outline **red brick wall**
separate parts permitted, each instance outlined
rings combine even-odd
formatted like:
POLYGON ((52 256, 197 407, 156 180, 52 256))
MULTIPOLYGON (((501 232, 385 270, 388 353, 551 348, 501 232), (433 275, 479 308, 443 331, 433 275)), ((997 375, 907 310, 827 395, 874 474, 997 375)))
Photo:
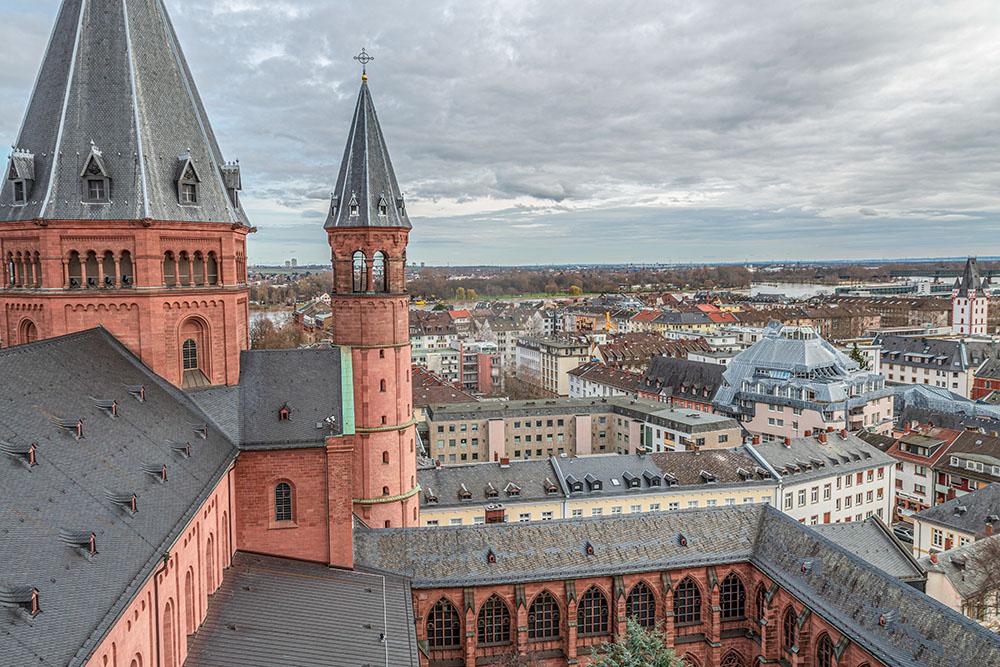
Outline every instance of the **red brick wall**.
MULTIPOLYGON (((245 252, 246 228, 226 224, 154 222, 147 227, 141 221, 46 221, 44 228, 29 222, 7 224, 0 234, 0 257, 6 258, 8 252, 39 253, 42 287, 11 285, 5 267, 0 289, 0 346, 19 344, 19 328, 27 318, 34 323, 40 340, 100 326, 107 329, 142 359, 148 366, 174 384, 181 384, 180 328, 187 317, 197 316, 207 330, 207 350, 202 350, 203 370, 213 384, 237 384, 239 377, 239 352, 248 347, 246 264, 237 256, 245 252), (107 251, 120 260, 126 251, 132 259, 132 287, 69 288, 68 261, 74 250, 84 259, 91 250, 101 259, 107 251), (162 262, 166 252, 214 254, 218 261, 218 285, 165 287, 162 262)), ((114 276, 118 282, 122 269, 120 265, 114 276)), ((104 276, 103 263, 99 261, 100 275, 104 276)))
MULTIPOLYGON (((701 667, 718 666, 729 651, 738 651, 747 666, 754 664, 758 655, 775 663, 780 658, 797 667, 814 666, 817 643, 822 633, 828 633, 836 646, 842 635, 815 614, 809 615, 798 632, 796 654, 781 647, 781 622, 785 609, 791 607, 798 616, 804 606, 780 587, 765 608, 766 625, 755 621, 755 592, 759 584, 769 591, 773 582, 746 562, 713 568, 716 585, 712 586, 712 568, 694 568, 622 576, 617 584, 614 577, 604 577, 531 583, 524 584, 523 603, 519 603, 515 585, 483 586, 465 589, 429 589, 413 591, 415 621, 418 641, 428 639, 427 625, 428 613, 442 596, 452 602, 462 621, 463 647, 449 650, 430 650, 430 659, 421 653, 421 664, 430 667, 452 661, 471 667, 494 656, 516 654, 538 667, 563 667, 578 660, 581 665, 590 662, 593 648, 624 633, 627 595, 641 579, 652 589, 656 602, 656 622, 678 654, 691 658, 701 667), (498 594, 507 605, 512 617, 511 643, 499 646, 479 646, 477 642, 477 613, 492 594, 498 594), (592 585, 603 591, 610 606, 609 634, 592 637, 577 637, 576 618, 578 601, 592 585), (528 640, 528 612, 535 595, 546 589, 557 599, 560 609, 560 637, 553 640, 528 640), (673 592, 685 577, 692 577, 701 591, 701 623, 687 625, 673 625, 673 592), (720 608, 721 582, 733 571, 744 585, 746 618, 722 621, 720 608)), ((852 643, 840 658, 838 665, 853 667, 867 661, 873 667, 882 665, 852 643)))
POLYGON ((237 505, 231 494, 235 471, 231 468, 169 549, 165 569, 162 562, 151 577, 147 580, 92 654, 86 664, 96 667, 128 667, 135 657, 143 666, 159 664, 163 667, 180 667, 187 656, 186 636, 197 629, 206 617, 210 597, 220 586, 225 568, 229 567, 234 549, 233 518, 237 505), (155 642, 157 623, 160 631, 160 645, 155 642))

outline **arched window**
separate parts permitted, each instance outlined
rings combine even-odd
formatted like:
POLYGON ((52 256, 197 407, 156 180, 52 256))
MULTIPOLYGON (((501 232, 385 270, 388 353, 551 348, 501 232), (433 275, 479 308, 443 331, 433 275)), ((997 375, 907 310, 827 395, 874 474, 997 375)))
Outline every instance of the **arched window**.
POLYGON ((169 251, 164 253, 163 268, 164 286, 177 286, 177 267, 173 253, 169 251))
POLYGON ((382 463, 387 465, 388 463, 389 465, 389 453, 385 450, 382 454, 382 463))
POLYGON ((388 486, 384 486, 383 489, 383 496, 389 496, 390 494, 390 490, 388 486))
POLYGON ((163 630, 162 645, 163 667, 175 667, 174 642, 173 603, 169 599, 164 606, 163 615, 163 630))
POLYGON ((793 608, 789 607, 785 612, 783 616, 782 627, 783 628, 782 639, 783 646, 790 649, 795 646, 796 639, 797 617, 793 608))
POLYGON ((82 271, 82 265, 79 253, 73 250, 70 254, 68 264, 68 269, 69 287, 77 287, 81 286, 83 282, 82 271))
POLYGON ((117 281, 115 261, 113 253, 110 251, 105 251, 102 261, 103 286, 108 287, 112 287, 116 285, 117 281))
POLYGON ((192 339, 189 339, 184 342, 182 347, 183 369, 184 371, 199 369, 198 350, 198 346, 196 340, 192 339))
POLYGON ((217 285, 219 282, 218 261, 214 252, 209 252, 207 256, 206 265, 207 279, 207 283, 211 285, 217 285))
POLYGON ((186 623, 185 628, 185 632, 188 636, 195 631, 196 623, 196 615, 194 597, 194 579, 193 570, 189 569, 185 575, 184 592, 185 617, 186 623))
POLYGON ((641 581, 635 585, 629 594, 626 603, 626 616, 633 618, 639 625, 645 628, 651 628, 655 627, 655 598, 653 592, 645 582, 641 581))
POLYGON ((121 284, 126 287, 134 285, 134 279, 133 266, 130 252, 126 250, 127 251, 122 251, 119 264, 120 278, 121 284))
POLYGON ((292 503, 291 488, 289 484, 284 481, 276 485, 274 493, 275 497, 275 521, 292 521, 293 517, 292 510, 292 503))
POLYGON ((816 667, 835 667, 837 661, 835 651, 835 647, 828 634, 823 634, 819 640, 816 652, 816 667))
POLYGON ((695 657, 691 653, 686 653, 683 657, 682 664, 686 667, 699 667, 699 663, 695 657))
POLYGON ((586 636, 606 634, 609 632, 609 607, 606 597, 597 587, 591 587, 580 599, 577 617, 577 628, 578 636, 586 636))
POLYGON ((479 645, 489 645, 509 643, 511 635, 511 614, 506 604, 498 595, 494 594, 487 599, 480 611, 477 618, 477 637, 479 645))
POLYGON ((763 584, 758 584, 755 594, 755 617, 758 622, 762 622, 765 618, 766 612, 766 591, 763 584))
POLYGON ((191 259, 186 251, 180 251, 178 259, 178 284, 185 286, 191 285, 191 259))
POLYGON ((353 258, 353 266, 352 270, 353 276, 353 292, 363 292, 367 291, 367 281, 366 258, 363 252, 359 250, 354 253, 353 258))
POLYGON ((203 255, 200 251, 194 252, 193 267, 193 284, 198 285, 204 285, 206 281, 205 271, 206 267, 203 255))
POLYGON ((23 319, 18 328, 18 344, 23 344, 35 342, 38 338, 37 326, 29 319, 23 319))
POLYGON ((89 287, 98 287, 99 273, 97 256, 93 250, 87 253, 85 265, 86 279, 86 285, 89 287))
POLYGON ((723 657, 721 663, 721 667, 746 667, 746 662, 741 654, 734 649, 726 653, 723 657))
POLYGON ((735 573, 731 572, 724 579, 721 586, 721 620, 730 620, 744 617, 746 613, 745 608, 745 590, 741 580, 737 577, 735 573))
POLYGON ((376 251, 373 256, 372 263, 372 280, 373 284, 372 291, 377 292, 383 292, 387 291, 386 276, 386 270, 385 255, 380 251, 376 251))
POLYGON ((445 649, 458 648, 460 644, 461 621, 455 607, 447 600, 442 597, 431 609, 428 615, 426 630, 430 649, 445 649))
POLYGON ((141 654, 137 653, 130 663, 130 667, 142 667, 143 664, 141 654))
POLYGON ((214 557, 213 538, 210 534, 206 541, 205 563, 206 569, 206 580, 207 586, 206 590, 209 595, 213 593, 215 589, 214 564, 214 557))
POLYGON ((558 638, 560 634, 560 610, 557 602, 553 595, 544 590, 536 596, 529 609, 528 620, 528 633, 529 639, 549 639, 558 638))
POLYGON ((227 513, 223 511, 222 518, 222 562, 223 568, 227 567, 231 556, 229 549, 229 533, 230 529, 229 527, 227 513))
POLYGON ((380 392, 385 392, 386 390, 386 382, 383 378, 380 381, 380 392))
POLYGON ((690 577, 686 577, 676 588, 674 594, 674 620, 676 624, 697 623, 701 621, 701 593, 696 583, 690 577))

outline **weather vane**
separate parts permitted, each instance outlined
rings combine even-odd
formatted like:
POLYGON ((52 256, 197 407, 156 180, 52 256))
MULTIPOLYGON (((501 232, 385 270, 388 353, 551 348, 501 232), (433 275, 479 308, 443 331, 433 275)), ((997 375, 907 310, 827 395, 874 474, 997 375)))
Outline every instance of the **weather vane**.
POLYGON ((363 67, 363 75, 362 77, 363 81, 367 81, 366 67, 368 63, 374 60, 374 56, 369 55, 363 47, 361 51, 356 57, 355 55, 353 59, 361 63, 363 67))

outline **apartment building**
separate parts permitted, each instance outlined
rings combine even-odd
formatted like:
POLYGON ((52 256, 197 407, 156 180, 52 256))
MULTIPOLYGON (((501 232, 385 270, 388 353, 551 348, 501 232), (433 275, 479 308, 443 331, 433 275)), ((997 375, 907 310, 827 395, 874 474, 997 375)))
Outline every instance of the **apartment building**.
POLYGON ((590 361, 569 372, 569 398, 620 396, 635 396, 640 376, 629 372, 610 367, 599 361, 590 361))
POLYGON ((775 323, 769 326, 760 340, 732 359, 722 375, 722 384, 715 396, 714 405, 717 410, 737 417, 747 431, 766 440, 800 437, 807 431, 820 432, 828 429, 856 431, 863 428, 883 433, 891 429, 893 421, 892 389, 886 389, 884 377, 860 369, 859 365, 816 334, 811 326, 783 326, 775 323))
POLYGON ((935 476, 935 505, 957 497, 963 497, 985 486, 1000 482, 1000 438, 975 431, 963 431, 937 460, 932 468, 935 476))
POLYGON ((441 349, 453 347, 458 339, 458 332, 451 315, 448 311, 432 311, 410 310, 409 321, 410 342, 414 349, 441 349))
POLYGON ((413 347, 412 352, 412 363, 422 367, 443 378, 448 382, 457 385, 461 383, 462 375, 462 351, 456 347, 430 348, 421 348, 413 347))
POLYGON ((906 422, 902 436, 897 438, 885 452, 896 459, 894 490, 896 516, 903 521, 911 522, 913 515, 934 505, 936 500, 935 468, 954 442, 962 435, 962 431, 938 427, 931 424, 913 424, 906 422))
POLYGON ((560 397, 569 397, 569 372, 591 359, 591 341, 584 337, 578 337, 563 339, 526 337, 517 340, 515 355, 518 376, 527 381, 535 383, 545 391, 560 397))
POLYGON ((678 452, 640 455, 598 455, 573 458, 550 457, 545 459, 446 466, 418 470, 421 522, 429 526, 464 525, 497 521, 541 521, 759 503, 772 503, 777 482, 744 451, 716 450, 700 452, 678 452))
POLYGON ((957 497, 913 515, 914 554, 917 558, 963 546, 1000 532, 1000 483, 991 483, 974 492, 961 497, 957 497))
POLYGON ((428 456, 446 465, 509 459, 536 459, 562 455, 571 456, 604 453, 633 453, 640 447, 655 451, 699 448, 704 449, 729 448, 740 443, 740 426, 733 418, 669 408, 659 403, 624 397, 576 398, 518 401, 488 401, 427 406, 428 456))
POLYGON ((812 525, 856 521, 862 521, 874 515, 886 523, 891 520, 893 499, 894 459, 847 431, 843 430, 761 443, 757 437, 746 449, 778 480, 776 506, 800 522, 812 525))
POLYGON ((705 412, 714 412, 713 400, 722 385, 724 367, 720 365, 664 356, 654 356, 636 388, 639 398, 665 403, 678 408, 689 409, 705 412))
POLYGON ((972 396, 976 370, 990 358, 993 348, 990 342, 951 338, 934 338, 910 336, 878 336, 874 342, 881 345, 882 371, 890 384, 921 384, 946 389, 967 398, 972 396))

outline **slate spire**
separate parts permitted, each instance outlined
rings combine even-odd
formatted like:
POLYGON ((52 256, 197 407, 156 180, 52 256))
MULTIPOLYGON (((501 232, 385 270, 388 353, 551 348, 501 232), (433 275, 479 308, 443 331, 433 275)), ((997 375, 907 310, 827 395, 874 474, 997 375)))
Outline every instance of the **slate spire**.
POLYGON ((162 0, 63 0, 0 191, 0 221, 32 220, 36 218, 78 220, 158 220, 249 224, 238 200, 239 166, 223 159, 179 43, 162 0), (188 156, 200 179, 185 186, 181 169, 188 156), (99 155, 102 168, 92 172, 92 155, 99 155), (103 180, 103 185, 89 185, 89 180, 103 180))
POLYGON ((359 94, 337 182, 324 228, 359 227, 411 228, 400 189, 396 179, 368 86, 367 77, 364 76, 359 94))
POLYGON ((953 289, 957 291, 957 296, 963 298, 968 298, 970 291, 981 293, 984 290, 989 287, 989 279, 982 279, 978 266, 976 258, 968 258, 961 277, 957 279, 953 289))

